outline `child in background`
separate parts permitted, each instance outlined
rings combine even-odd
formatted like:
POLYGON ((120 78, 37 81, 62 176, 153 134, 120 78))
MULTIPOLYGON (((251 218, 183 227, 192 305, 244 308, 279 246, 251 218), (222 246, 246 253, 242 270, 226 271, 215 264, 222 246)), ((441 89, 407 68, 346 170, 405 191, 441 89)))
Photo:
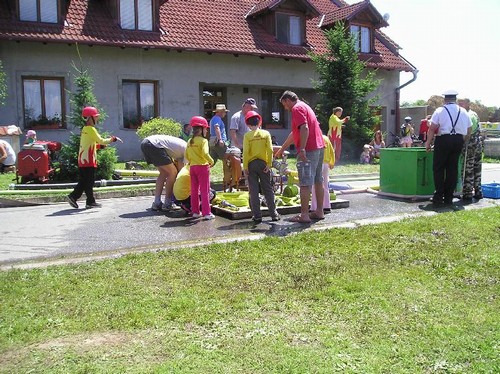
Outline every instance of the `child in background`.
POLYGON ((405 117, 405 123, 401 125, 401 136, 400 145, 403 147, 412 147, 413 142, 412 137, 413 133, 414 135, 414 130, 412 126, 412 119, 410 116, 406 116, 408 117, 405 117))
POLYGON ((84 107, 81 115, 86 119, 86 124, 81 131, 80 144, 78 156, 79 180, 73 191, 67 196, 69 204, 76 209, 78 208, 77 200, 82 196, 84 191, 86 195, 86 209, 101 207, 101 204, 96 203, 93 192, 95 178, 95 174, 97 167, 97 157, 96 153, 99 145, 106 145, 118 141, 123 142, 120 138, 113 136, 109 138, 102 138, 98 133, 95 127, 99 115, 98 110, 94 107, 84 107))
POLYGON ((186 124, 184 124, 183 129, 179 137, 185 141, 187 142, 190 138, 192 135, 192 128, 190 124, 188 123, 186 124))
POLYGON ((37 139, 37 136, 36 131, 32 130, 28 130, 26 136, 26 138, 24 144, 27 145, 31 145, 35 143, 37 139))
POLYGON ((246 177, 247 175, 250 198, 250 207, 253 215, 252 220, 256 223, 262 223, 262 214, 260 208, 259 190, 261 190, 265 198, 269 212, 273 221, 280 221, 280 216, 276 210, 275 197, 271 182, 271 176, 270 169, 272 166, 273 152, 270 133, 260 128, 262 122, 262 118, 256 111, 249 111, 245 116, 245 121, 250 130, 245 134, 243 142, 243 166, 246 177))
MULTIPOLYGON (((323 209, 325 213, 331 212, 331 207, 329 189, 329 170, 333 169, 335 162, 335 151, 330 140, 328 136, 323 135, 323 139, 325 143, 325 147, 322 168, 324 192, 323 209)), ((315 211, 317 207, 317 201, 314 187, 312 190, 311 205, 311 211, 315 211)))
POLYGON ((210 200, 210 168, 215 163, 209 152, 209 146, 206 137, 209 126, 207 120, 203 117, 199 116, 195 116, 190 119, 190 124, 193 130, 193 136, 188 142, 185 157, 189 164, 190 175, 191 179, 191 197, 190 195, 192 218, 199 218, 203 215, 203 220, 211 220, 216 217, 211 213, 210 200), (200 197, 201 199, 201 215, 200 212, 200 197))
POLYGON ((372 147, 371 150, 371 158, 370 163, 371 161, 372 163, 375 158, 379 159, 380 157, 380 150, 381 148, 385 148, 385 143, 382 137, 382 134, 380 130, 377 130, 374 135, 374 137, 370 143, 368 144, 372 147))
POLYGON ((363 148, 363 150, 360 156, 360 161, 358 161, 362 164, 370 164, 371 160, 371 156, 372 148, 373 147, 368 144, 365 144, 363 148))

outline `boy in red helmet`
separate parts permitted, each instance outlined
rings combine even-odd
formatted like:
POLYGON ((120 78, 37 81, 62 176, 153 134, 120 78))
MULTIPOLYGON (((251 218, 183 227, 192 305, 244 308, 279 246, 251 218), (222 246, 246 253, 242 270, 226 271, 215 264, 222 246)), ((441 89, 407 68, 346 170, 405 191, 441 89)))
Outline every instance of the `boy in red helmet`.
POLYGON ((248 183, 250 196, 250 207, 253 215, 252 220, 257 224, 262 222, 262 214, 260 208, 259 188, 262 191, 273 222, 280 220, 280 216, 276 210, 275 197, 271 182, 271 174, 270 170, 272 166, 273 152, 270 133, 260 128, 262 122, 262 118, 256 111, 249 111, 245 116, 245 121, 250 130, 244 135, 243 144, 243 166, 248 179, 248 183))
POLYGON ((78 208, 77 201, 85 191, 86 197, 86 209, 101 207, 101 204, 96 203, 93 192, 93 188, 95 179, 95 174, 97 167, 97 160, 96 153, 99 145, 106 145, 118 141, 123 142, 120 138, 113 136, 109 138, 102 138, 95 128, 99 114, 98 110, 94 107, 89 106, 82 109, 82 115, 86 121, 86 125, 82 128, 81 133, 80 144, 78 156, 79 176, 79 180, 73 191, 67 196, 69 204, 74 208, 78 208))

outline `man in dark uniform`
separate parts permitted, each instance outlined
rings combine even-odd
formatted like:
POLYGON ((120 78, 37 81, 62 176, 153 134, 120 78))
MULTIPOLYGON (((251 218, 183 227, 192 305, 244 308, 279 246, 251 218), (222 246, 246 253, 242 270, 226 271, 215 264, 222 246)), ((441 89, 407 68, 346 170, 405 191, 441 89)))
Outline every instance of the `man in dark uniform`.
POLYGON ((466 137, 470 136, 472 123, 468 114, 456 104, 457 92, 452 90, 443 93, 445 105, 436 109, 431 118, 431 124, 428 131, 428 135, 426 143, 426 149, 430 152, 432 142, 435 137, 434 146, 434 151, 433 170, 435 189, 432 201, 434 205, 451 205, 453 200, 453 194, 457 185, 458 171, 458 162, 463 146, 466 137))

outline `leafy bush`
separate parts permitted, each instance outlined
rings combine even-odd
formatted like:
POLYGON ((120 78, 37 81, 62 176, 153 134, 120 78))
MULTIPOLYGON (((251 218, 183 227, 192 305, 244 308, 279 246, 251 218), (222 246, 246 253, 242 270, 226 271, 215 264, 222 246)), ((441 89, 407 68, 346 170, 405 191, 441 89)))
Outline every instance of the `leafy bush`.
POLYGON ((137 135, 142 139, 152 135, 162 134, 163 135, 169 135, 177 137, 180 135, 183 125, 171 118, 167 118, 157 117, 143 123, 137 131, 137 135))
MULTIPOLYGON (((79 180, 78 158, 80 138, 79 134, 71 134, 68 144, 64 144, 61 149, 58 156, 58 171, 55 175, 54 180, 66 182, 75 182, 79 180)), ((97 160, 98 166, 96 172, 96 180, 104 179, 108 180, 111 179, 115 164, 117 161, 116 148, 111 146, 105 146, 107 147, 97 150, 97 160)), ((101 137, 109 137, 109 135, 104 133, 101 137)))

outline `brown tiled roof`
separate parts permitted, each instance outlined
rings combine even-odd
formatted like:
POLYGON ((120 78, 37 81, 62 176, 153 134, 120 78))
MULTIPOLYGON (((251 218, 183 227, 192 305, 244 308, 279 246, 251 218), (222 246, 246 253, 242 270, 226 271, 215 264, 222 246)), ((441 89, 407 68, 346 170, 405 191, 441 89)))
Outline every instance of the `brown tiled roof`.
POLYGON ((358 3, 343 7, 341 7, 330 13, 326 14, 322 22, 322 26, 332 26, 335 22, 343 20, 347 20, 349 21, 353 19, 362 12, 366 12, 370 14, 376 28, 388 26, 387 22, 383 18, 378 12, 374 6, 368 1, 363 1, 358 3))
MULTIPOLYGON (((282 3, 286 2, 286 0, 260 0, 253 6, 247 16, 254 16, 259 14, 273 9, 282 3)), ((313 16, 319 16, 320 14, 319 12, 310 0, 301 0, 307 8, 311 9, 313 16)))
MULTIPOLYGON (((6 1, 0 1, 0 38, 5 40, 74 43, 123 47, 152 48, 172 49, 181 51, 186 50, 220 53, 241 54, 294 59, 309 60, 308 52, 326 53, 326 45, 323 31, 318 26, 322 17, 321 15, 307 21, 307 46, 294 46, 279 42, 270 34, 252 17, 246 17, 254 5, 271 7, 276 0, 259 1, 255 0, 167 0, 160 7, 160 30, 152 32, 123 30, 110 14, 103 1, 91 0, 70 0, 64 25, 57 25, 18 21, 9 11, 6 1)), ((378 54, 368 61, 368 67, 410 71, 414 69, 409 63, 397 55, 398 47, 381 33, 377 33, 375 44, 378 54)), ((331 0, 308 0, 320 13, 329 16, 339 9, 331 0)))

